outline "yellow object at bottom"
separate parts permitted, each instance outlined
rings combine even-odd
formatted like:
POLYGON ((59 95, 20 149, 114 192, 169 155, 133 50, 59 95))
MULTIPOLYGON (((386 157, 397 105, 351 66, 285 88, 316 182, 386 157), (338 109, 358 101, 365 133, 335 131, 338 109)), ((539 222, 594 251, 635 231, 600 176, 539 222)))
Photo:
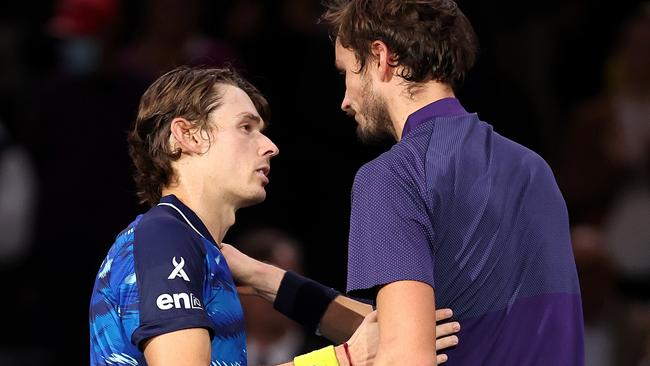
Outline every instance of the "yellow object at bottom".
POLYGON ((334 348, 332 345, 321 349, 304 355, 299 356, 294 358, 294 366, 339 366, 339 365, 334 348))

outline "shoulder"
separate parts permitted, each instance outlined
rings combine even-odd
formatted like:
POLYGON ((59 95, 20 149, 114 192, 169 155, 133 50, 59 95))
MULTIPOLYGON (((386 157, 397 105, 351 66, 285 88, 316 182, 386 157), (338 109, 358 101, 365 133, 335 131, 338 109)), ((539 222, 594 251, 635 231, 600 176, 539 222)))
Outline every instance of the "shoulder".
POLYGON ((500 135, 495 133, 502 147, 501 150, 502 159, 504 162, 508 162, 517 167, 525 171, 533 173, 551 173, 551 168, 544 158, 536 152, 525 146, 500 135))
POLYGON ((172 214, 163 207, 154 207, 141 217, 134 229, 134 247, 136 253, 146 250, 151 250, 155 252, 164 252, 180 250, 186 251, 190 249, 197 254, 204 254, 205 252, 200 236, 186 223, 172 214))
POLYGON ((406 200, 410 202, 420 202, 424 192, 426 183, 423 163, 410 156, 410 152, 396 146, 389 151, 362 166, 356 174, 352 190, 352 204, 354 209, 380 203, 375 201, 379 200, 385 203, 390 202, 397 204, 406 200))
POLYGON ((498 140, 496 149, 497 153, 496 159, 492 159, 498 164, 498 170, 500 174, 509 176, 512 184, 519 182, 526 187, 544 187, 553 191, 557 194, 558 190, 554 172, 546 160, 536 152, 522 145, 497 134, 496 135, 498 140))
POLYGON ((363 165, 358 171, 355 178, 355 184, 368 184, 372 185, 381 184, 388 184, 407 181, 408 182, 413 182, 423 177, 424 171, 426 150, 421 150, 416 146, 408 142, 401 142, 396 144, 390 149, 371 161, 363 165))
POLYGON ((561 196, 556 180, 555 175, 552 169, 545 159, 538 154, 528 149, 528 153, 523 156, 521 164, 525 173, 527 173, 531 181, 535 182, 542 187, 545 187, 545 190, 550 189, 556 196, 561 196))

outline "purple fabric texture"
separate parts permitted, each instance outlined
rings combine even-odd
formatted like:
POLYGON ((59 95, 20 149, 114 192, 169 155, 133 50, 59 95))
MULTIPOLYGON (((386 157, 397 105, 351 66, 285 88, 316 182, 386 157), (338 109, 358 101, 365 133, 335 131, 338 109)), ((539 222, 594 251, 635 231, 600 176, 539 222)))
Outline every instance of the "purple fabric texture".
POLYGON ((549 365, 566 366, 584 365, 584 352, 582 348, 582 329, 581 302, 578 294, 550 294, 519 299, 511 307, 472 318, 463 319, 459 335, 460 346, 444 352, 449 356, 451 365, 524 365, 545 366, 549 365), (580 340, 572 342, 565 342, 566 339, 580 340), (557 335, 561 335, 558 339, 554 339, 557 335), (546 336, 550 339, 540 339, 546 336), (466 348, 465 343, 470 343, 466 348))
POLYGON ((410 116, 405 126, 402 140, 385 153, 362 167, 358 172, 353 186, 348 265, 348 292, 353 296, 374 300, 378 287, 399 280, 415 280, 430 284, 436 291, 436 308, 450 307, 462 324, 463 331, 460 345, 449 353, 448 365, 584 365, 583 331, 578 279, 571 247, 566 207, 550 168, 538 154, 497 134, 475 114, 468 114, 455 98, 446 98, 426 106, 410 116))

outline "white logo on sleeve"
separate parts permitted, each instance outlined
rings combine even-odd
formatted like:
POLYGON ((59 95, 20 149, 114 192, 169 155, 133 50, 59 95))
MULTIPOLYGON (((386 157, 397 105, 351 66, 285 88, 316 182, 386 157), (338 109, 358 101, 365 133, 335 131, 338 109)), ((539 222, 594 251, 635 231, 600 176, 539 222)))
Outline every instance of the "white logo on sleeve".
POLYGON ((182 309, 180 308, 189 309, 203 309, 200 300, 190 292, 189 296, 187 293, 181 293, 169 294, 165 293, 160 295, 156 300, 156 304, 159 309, 164 310, 168 310, 173 308, 182 309))
POLYGON ((180 257, 180 262, 177 262, 176 257, 173 257, 172 262, 174 266, 174 268, 170 275, 169 275, 168 279, 172 280, 176 278, 177 277, 182 277, 185 281, 190 282, 190 280, 187 275, 183 268, 185 264, 184 259, 183 257, 180 257))

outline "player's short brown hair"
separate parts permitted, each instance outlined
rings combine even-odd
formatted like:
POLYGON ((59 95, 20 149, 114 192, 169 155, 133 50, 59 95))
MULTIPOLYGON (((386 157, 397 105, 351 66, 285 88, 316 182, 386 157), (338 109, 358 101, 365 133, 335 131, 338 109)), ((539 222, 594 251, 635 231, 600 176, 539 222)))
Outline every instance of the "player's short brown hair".
POLYGON ((173 150, 169 143, 171 121, 178 116, 187 119, 196 128, 209 131, 208 115, 222 105, 222 94, 219 85, 231 85, 242 89, 251 99, 261 117, 268 122, 270 112, 266 99, 254 86, 230 69, 200 68, 183 66, 172 70, 158 78, 144 93, 141 98, 136 119, 128 138, 129 151, 135 170, 134 178, 140 202, 154 205, 158 203, 161 197, 163 188, 171 183, 174 178, 174 174, 171 163, 181 157, 180 149, 173 150))
POLYGON ((371 43, 377 40, 383 41, 394 55, 390 61, 392 66, 403 66, 400 76, 406 80, 416 83, 433 80, 453 85, 462 80, 475 61, 477 52, 477 41, 473 28, 466 17, 452 0, 331 0, 325 3, 327 9, 321 19, 331 27, 332 33, 339 41, 343 47, 353 50, 361 66, 359 71, 363 71, 367 61, 371 56, 371 43))

